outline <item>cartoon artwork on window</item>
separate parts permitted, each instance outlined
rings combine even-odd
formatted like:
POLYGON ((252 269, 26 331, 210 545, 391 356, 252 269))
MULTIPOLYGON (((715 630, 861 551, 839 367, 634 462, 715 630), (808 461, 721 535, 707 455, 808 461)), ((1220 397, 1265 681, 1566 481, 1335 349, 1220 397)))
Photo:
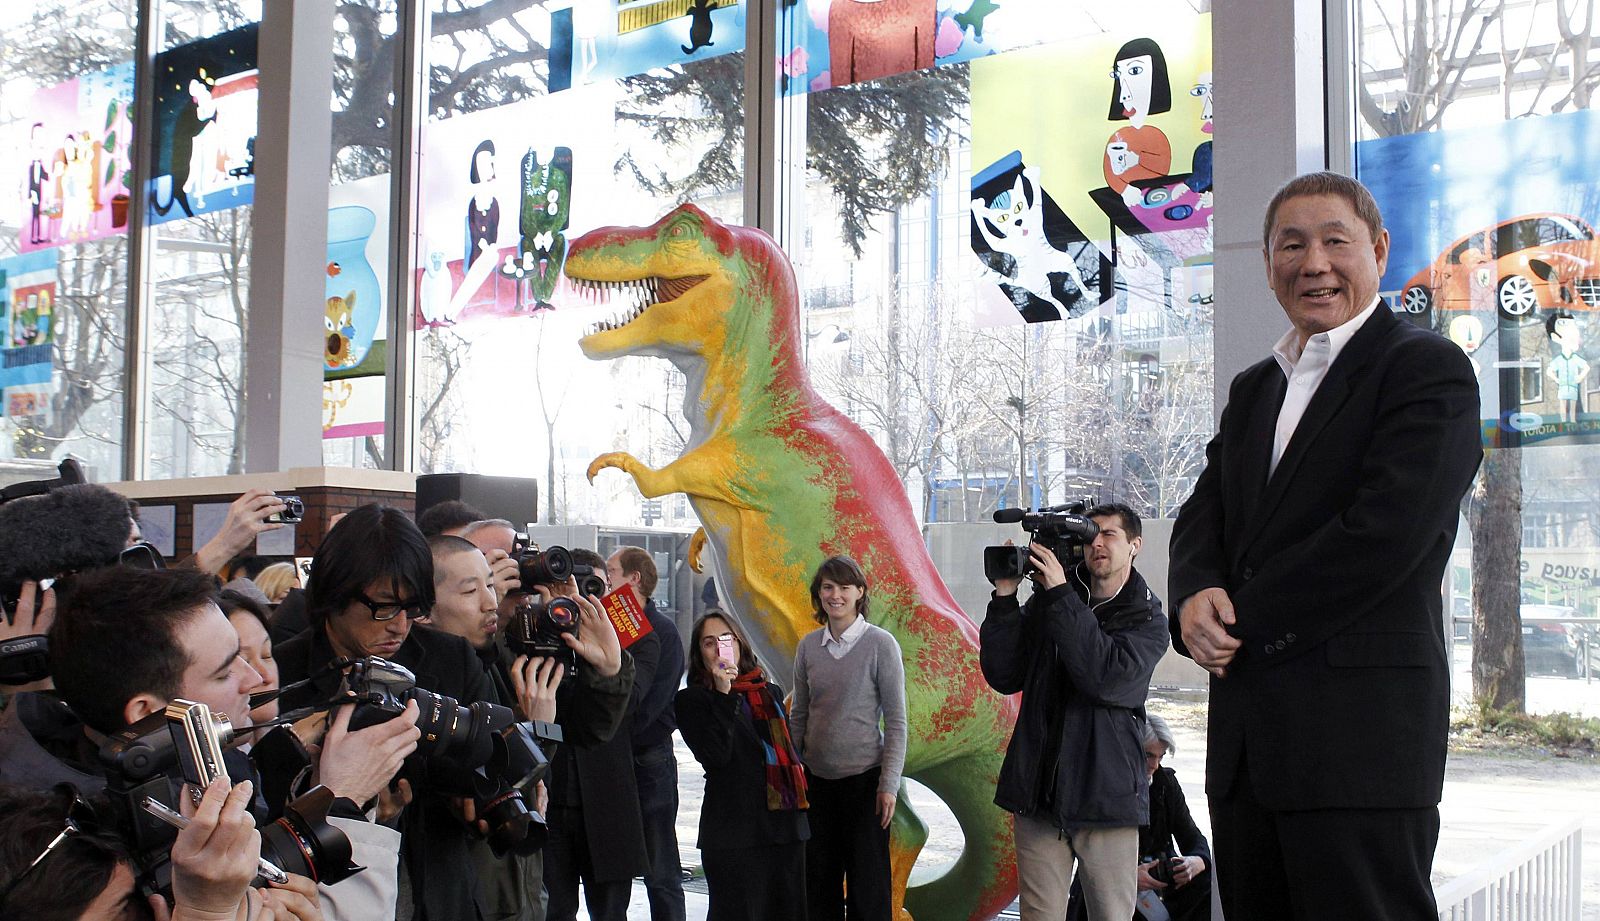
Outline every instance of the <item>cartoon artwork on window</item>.
POLYGON ((555 0, 544 4, 550 15, 549 68, 548 88, 551 93, 579 86, 601 83, 663 67, 706 59, 744 49, 745 20, 742 0, 555 0))
MULTIPOLYGON (((972 128, 975 278, 993 282, 995 273, 1011 278, 998 287, 1024 320, 1072 319, 1108 303, 1117 312, 1163 309, 1187 315, 1210 304, 1189 303, 1199 292, 1187 283, 1200 276, 1190 270, 1210 263, 1213 201, 1212 108, 1209 14, 1165 23, 1160 31, 1106 36, 982 57, 971 63, 972 128), (1051 253, 1031 234, 1000 235, 994 218, 997 197, 1009 189, 979 187, 1014 161, 1027 166, 1023 179, 1041 187, 1051 253), (1105 87, 1102 93, 1034 91, 1050 86, 1105 87), (1062 269, 1062 251, 1069 249, 1082 281, 1062 269), (995 254, 1019 249, 1031 258, 999 260, 995 254), (1048 265, 1042 285, 1032 266, 1048 265), (1191 170, 1174 172, 1175 164, 1192 164, 1191 170)), ((975 315, 985 324, 1007 322, 982 285, 975 315)), ((1008 195, 1006 205, 1016 208, 1019 195, 1008 195)), ((1034 207, 1025 193, 1020 205, 1034 207)))
POLYGON ((0 148, 9 152, 11 168, 22 174, 17 201, 20 207, 11 221, 18 229, 18 247, 21 252, 97 239, 125 232, 130 198, 132 64, 124 64, 38 90, 24 108, 25 113, 0 130, 0 148))
POLYGON ((1442 334, 1462 348, 1478 376, 1484 443, 1487 447, 1600 442, 1600 406, 1594 405, 1596 337, 1600 335, 1600 243, 1594 227, 1600 219, 1600 186, 1588 156, 1529 156, 1528 151, 1587 151, 1600 135, 1600 117, 1589 109, 1480 127, 1394 136, 1357 144, 1358 177, 1372 189, 1392 242, 1380 292, 1397 315, 1442 334))
MULTIPOLYGON (((583 217, 584 197, 573 190, 605 187, 611 178, 603 154, 615 131, 614 84, 554 94, 429 124, 424 136, 420 236, 416 275, 416 328, 452 325, 484 317, 529 316, 540 310, 558 307, 570 286, 562 277, 568 229, 583 217)), ((591 213, 589 220, 599 223, 607 215, 591 213)))
POLYGON ((959 63, 1007 51, 1071 38, 1081 27, 1074 16, 1062 15, 1057 0, 808 0, 787 0, 782 35, 785 51, 781 55, 785 94, 818 91, 934 66, 959 63))
POLYGON ((1065 215, 1041 185, 1039 168, 1024 165, 1019 152, 1014 152, 973 177, 972 220, 972 246, 986 270, 983 277, 999 286, 1027 322, 1038 322, 1080 316, 1110 296, 1110 266, 1105 257, 1065 215))
POLYGON ((384 433, 387 357, 387 310, 384 279, 376 268, 384 265, 388 234, 389 176, 381 175, 332 186, 330 194, 325 290, 323 438, 330 439, 380 435, 384 433))
POLYGON ((0 344, 0 390, 4 393, 5 411, 9 417, 41 417, 48 412, 52 390, 53 346, 56 336, 55 326, 59 249, 40 250, 0 260, 0 320, 4 326, 4 340, 0 344))
POLYGON ((155 161, 148 199, 153 224, 250 204, 253 199, 254 163, 258 89, 256 62, 258 26, 251 25, 163 52, 155 59, 155 125, 150 137, 155 161))

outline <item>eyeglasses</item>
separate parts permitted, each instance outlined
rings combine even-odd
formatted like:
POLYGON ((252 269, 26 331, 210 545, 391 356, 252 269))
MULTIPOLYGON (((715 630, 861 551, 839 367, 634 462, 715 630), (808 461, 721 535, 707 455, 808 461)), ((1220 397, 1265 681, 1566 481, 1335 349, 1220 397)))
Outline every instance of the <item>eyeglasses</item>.
POLYGON ((373 620, 382 622, 391 620, 403 612, 407 620, 415 620, 429 614, 427 606, 418 600, 406 601, 376 602, 359 592, 355 594, 354 599, 369 609, 373 620))
POLYGON ((1 906, 24 879, 70 837, 95 831, 99 826, 92 808, 71 785, 58 785, 57 792, 70 792, 72 797, 62 830, 50 841, 28 866, 0 888, 0 904, 1 906))
POLYGON ((712 635, 708 634, 703 636, 700 641, 701 645, 707 647, 715 646, 720 640, 730 640, 735 639, 734 634, 730 632, 717 635, 712 635))
POLYGON ((1164 759, 1166 752, 1154 753, 1147 750, 1144 754, 1146 761, 1159 764, 1164 759))

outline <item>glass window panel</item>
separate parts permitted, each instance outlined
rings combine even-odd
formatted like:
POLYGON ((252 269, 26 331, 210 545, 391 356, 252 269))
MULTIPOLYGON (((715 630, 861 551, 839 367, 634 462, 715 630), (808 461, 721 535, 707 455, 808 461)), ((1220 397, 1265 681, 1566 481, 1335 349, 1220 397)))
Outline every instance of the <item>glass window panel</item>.
MULTIPOLYGON (((1457 617, 1455 666, 1458 703, 1469 703, 1477 690, 1470 664, 1477 653, 1490 675, 1499 651, 1473 648, 1472 618, 1482 625, 1528 616, 1600 617, 1600 590, 1589 576, 1600 569, 1600 446, 1600 404, 1593 389, 1600 323, 1600 273, 1591 268, 1599 255, 1592 228, 1600 216, 1600 168, 1592 140, 1600 124, 1592 105, 1596 83, 1594 18, 1569 4, 1511 3, 1497 5, 1491 28, 1470 4, 1435 4, 1419 22, 1417 5, 1391 0, 1358 2, 1356 173, 1373 191, 1392 236, 1382 293, 1404 318, 1452 339, 1468 355, 1478 376, 1486 458, 1455 551, 1448 609, 1457 617), (1520 507, 1520 527, 1491 510, 1520 507)), ((1527 706, 1536 711, 1579 710, 1562 692, 1563 683, 1527 681, 1527 706)), ((1574 659, 1557 661, 1522 630, 1527 675, 1571 672, 1574 659)), ((1592 625, 1581 620, 1562 629, 1575 640, 1583 632, 1600 640, 1592 625)))
POLYGON ((0 355, 0 471, 33 464, 49 466, 68 454, 84 459, 96 479, 113 480, 122 477, 126 318, 128 173, 133 136, 129 112, 136 4, 131 0, 8 4, 0 14, 0 168, 20 192, 0 218, 0 314, 5 330, 0 355))
POLYGON ((256 109, 253 24, 260 20, 260 3, 223 3, 158 0, 166 26, 157 89, 158 150, 151 193, 154 282, 148 312, 148 408, 144 421, 147 452, 145 476, 155 478, 234 474, 244 472, 245 381, 243 363, 248 325, 251 230, 250 196, 256 109))
POLYGON ((802 290, 808 364, 818 389, 872 435, 898 472, 919 517, 929 521, 985 521, 998 505, 1061 503, 1084 497, 1125 500, 1145 513, 1170 515, 1188 493, 1212 424, 1209 147, 1210 25, 1189 3, 1146 0, 1109 9, 1097 3, 1005 3, 979 28, 942 4, 930 26, 939 39, 929 56, 907 43, 905 61, 884 59, 845 76, 831 63, 852 25, 826 11, 841 4, 801 4, 788 16, 782 48, 805 48, 806 58, 785 58, 787 123, 804 126, 780 179, 794 189, 779 226, 804 229, 791 250, 802 290), (1125 44, 1149 36, 1165 56, 1162 87, 1137 105, 1141 139, 1149 139, 1144 172, 1123 183, 1107 162, 1106 148, 1133 120, 1107 116, 1114 65, 1125 44), (1037 87, 1066 82, 1095 89, 1073 94, 1039 93, 1037 87))
POLYGON ((328 231, 330 272, 326 286, 328 329, 316 331, 324 338, 323 456, 329 466, 387 468, 385 424, 390 317, 394 302, 390 290, 390 225, 392 190, 390 168, 396 133, 394 121, 394 54, 398 53, 396 0, 353 0, 340 4, 335 15, 332 138, 333 156, 328 231))
POLYGON ((693 201, 718 221, 739 223, 743 208, 743 4, 716 4, 713 16, 715 49, 695 48, 689 17, 640 24, 618 15, 611 0, 533 1, 513 10, 499 3, 435 2, 431 5, 429 122, 424 126, 418 251, 412 254, 417 306, 414 323, 416 468, 423 473, 454 470, 535 477, 541 484, 541 515, 547 522, 600 521, 692 528, 686 506, 674 503, 645 504, 625 476, 601 476, 592 487, 583 475, 590 459, 609 450, 626 450, 655 467, 677 456, 689 434, 681 413, 684 377, 663 360, 635 357, 591 362, 577 348, 586 328, 630 309, 621 296, 600 305, 580 296, 560 273, 566 244, 599 225, 649 225, 682 201, 693 201))

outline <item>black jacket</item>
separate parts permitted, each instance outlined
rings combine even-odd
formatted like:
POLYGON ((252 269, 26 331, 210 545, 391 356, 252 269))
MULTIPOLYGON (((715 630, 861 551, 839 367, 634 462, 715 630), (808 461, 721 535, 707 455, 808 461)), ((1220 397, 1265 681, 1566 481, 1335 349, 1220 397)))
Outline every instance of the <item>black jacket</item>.
POLYGON ((680 635, 672 617, 659 611, 653 600, 646 600, 646 615, 659 644, 659 654, 656 670, 632 717, 631 726, 632 746, 637 754, 661 745, 670 747, 672 734, 676 726, 674 714, 674 697, 682 680, 685 667, 685 655, 680 635))
MULTIPOLYGON (((634 767, 631 734, 620 730, 607 740, 590 746, 562 745, 551 762, 549 786, 552 811, 557 807, 579 808, 590 849, 588 856, 596 881, 630 880, 646 873, 648 862, 634 767)), ((636 711, 652 683, 659 661, 661 644, 654 631, 633 643, 624 653, 634 664, 626 721, 636 711)), ((570 681, 557 690, 557 713, 565 713, 577 703, 570 681)), ((546 874, 552 873, 552 863, 546 861, 546 874)))
POLYGON ((1207 839, 1194 822, 1181 787, 1172 768, 1162 767, 1157 769, 1150 783, 1150 807, 1149 824, 1140 827, 1140 859, 1164 854, 1202 857, 1207 869, 1200 878, 1205 878, 1214 864, 1207 839))
MULTIPOLYGON (((804 841, 811 837, 805 810, 774 811, 767 808, 765 749, 749 716, 741 709, 739 695, 721 693, 709 688, 693 685, 677 692, 675 703, 679 732, 705 771, 704 799, 701 810, 697 846, 706 849, 760 847, 804 841)), ((776 700, 783 701, 783 691, 776 684, 768 684, 776 700)))
POLYGON ((1061 828, 1137 826, 1148 821, 1148 787, 1143 767, 1144 704, 1151 676, 1167 645, 1167 628, 1161 605, 1135 569, 1118 595, 1090 609, 1088 585, 1079 566, 1062 586, 1034 593, 1022 609, 1014 596, 993 595, 980 634, 980 663, 987 683, 1003 694, 1022 693, 1019 715, 998 779, 995 803, 1019 815, 1036 815, 1061 828))
MULTIPOLYGON (((1237 621, 1227 631, 1243 643, 1225 678, 1209 683, 1206 791, 1213 799, 1231 795, 1242 769, 1248 771, 1256 800, 1271 810, 1427 808, 1440 802, 1445 769, 1450 683, 1440 588, 1453 547, 1461 500, 1482 458, 1477 384, 1468 358, 1453 342, 1399 320, 1381 303, 1340 352, 1304 412, 1275 470, 1268 476, 1276 421, 1286 393, 1284 373, 1271 357, 1235 377, 1202 473, 1176 519, 1170 546, 1170 600, 1177 606, 1208 586, 1227 590, 1237 621)), ((1173 617, 1174 646, 1187 656, 1177 618, 1173 617)))
MULTIPOLYGON (((401 817, 402 863, 409 873, 417 921, 474 921, 481 915, 477 882, 470 858, 468 829, 454 814, 444 793, 416 788, 416 798, 401 817)), ((504 705, 495 693, 483 664, 467 640, 415 624, 392 661, 413 671, 419 687, 454 698, 464 705, 481 700, 504 705)), ((336 657, 322 627, 308 629, 275 649, 283 687, 323 671, 336 657)), ((280 699, 280 710, 285 711, 331 699, 341 681, 338 673, 321 674, 311 685, 285 693, 280 699)))

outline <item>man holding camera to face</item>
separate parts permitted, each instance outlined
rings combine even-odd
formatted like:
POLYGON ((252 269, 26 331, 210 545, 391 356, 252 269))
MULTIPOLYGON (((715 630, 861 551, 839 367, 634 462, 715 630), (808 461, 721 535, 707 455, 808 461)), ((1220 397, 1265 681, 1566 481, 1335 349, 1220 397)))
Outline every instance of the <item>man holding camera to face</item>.
POLYGON ((1014 814, 1021 915, 1024 921, 1053 921, 1065 916, 1075 866, 1081 876, 1092 921, 1124 921, 1132 915, 1137 892, 1130 869, 1138 859, 1138 826, 1148 821, 1148 794, 1142 752, 1144 704, 1151 676, 1167 645, 1167 626, 1159 602, 1132 564, 1142 542, 1140 518, 1124 504, 1107 504, 1090 509, 1069 533, 1094 533, 1093 539, 1031 543, 1028 568, 1035 590, 1023 607, 1016 600, 1021 578, 998 577, 980 636, 980 664, 987 683, 1003 694, 1022 692, 1021 708, 997 784, 995 803, 1014 814), (1061 556, 1081 546, 1083 561, 1068 572, 1061 556))
MULTIPOLYGON (((595 642, 574 647, 583 662, 571 682, 564 681, 567 669, 559 657, 536 655, 517 639, 538 628, 516 619, 538 617, 538 608, 559 595, 572 600, 579 594, 574 583, 536 586, 531 593, 514 592, 508 605, 497 597, 494 574, 483 551, 465 538, 442 534, 429 539, 434 568, 435 601, 428 623, 434 629, 462 637, 474 645, 500 697, 515 702, 522 718, 561 724, 565 745, 590 747, 607 741, 619 726, 632 689, 632 656, 623 656, 614 631, 604 624, 592 634, 595 642), (508 645, 499 612, 508 610, 514 635, 508 645), (573 684, 577 689, 561 696, 558 690, 573 684)), ((509 854, 502 860, 482 845, 474 850, 482 890, 485 921, 540 921, 546 916, 541 894, 543 853, 509 854)), ((506 555, 514 570, 520 569, 520 559, 506 555)), ((520 586, 520 574, 513 572, 513 586, 520 586)))
MULTIPOLYGON (((135 831, 136 805, 126 791, 169 791, 179 767, 170 764, 152 777, 139 760, 115 756, 171 738, 162 716, 176 700, 202 704, 237 727, 249 724, 249 693, 260 678, 240 655, 238 636, 216 604, 215 579, 193 569, 145 570, 111 566, 77 574, 64 582, 58 607, 55 588, 40 591, 34 582, 25 583, 17 607, 36 607, 40 618, 50 617, 50 669, 57 691, 18 694, 0 724, 0 781, 41 789, 65 782, 88 794, 112 793, 124 831, 144 853, 153 847, 145 832, 135 831)), ((398 843, 393 831, 366 822, 355 799, 372 797, 415 744, 416 730, 406 722, 354 733, 337 716, 321 745, 320 780, 331 794, 326 821, 349 841, 354 856, 369 867, 335 887, 317 889, 328 918, 366 919, 392 916, 395 890, 393 853, 398 843)), ((263 776, 229 752, 224 764, 237 781, 261 777, 258 787, 288 791, 290 778, 263 776)), ((297 750, 306 759, 304 747, 281 728, 273 746, 297 750)), ((271 817, 287 804, 257 797, 253 801, 271 817)), ((148 877, 157 880, 161 855, 153 854, 148 877)), ((231 741, 231 730, 217 741, 231 741)))

